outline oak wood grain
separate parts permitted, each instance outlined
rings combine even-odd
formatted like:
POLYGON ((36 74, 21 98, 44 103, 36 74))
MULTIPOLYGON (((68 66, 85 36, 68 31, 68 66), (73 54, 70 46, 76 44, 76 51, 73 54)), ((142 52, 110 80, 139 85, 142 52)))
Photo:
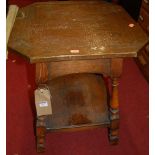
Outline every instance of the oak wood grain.
POLYGON ((58 2, 43 2, 35 3, 25 7, 19 9, 15 23, 9 41, 8 46, 21 54, 29 59, 31 63, 50 61, 72 60, 87 59, 103 58, 132 57, 136 57, 138 51, 148 42, 148 38, 141 28, 126 12, 121 6, 100 1, 91 1, 93 2, 85 1, 60 1, 58 2), (134 28, 129 26, 130 23, 134 24, 134 28))

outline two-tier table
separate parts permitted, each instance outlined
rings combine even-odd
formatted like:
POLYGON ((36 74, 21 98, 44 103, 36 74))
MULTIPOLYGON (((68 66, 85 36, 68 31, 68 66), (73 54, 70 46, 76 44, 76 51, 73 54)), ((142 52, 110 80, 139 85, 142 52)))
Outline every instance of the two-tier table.
POLYGON ((19 9, 8 44, 9 47, 26 58, 32 63, 36 63, 36 82, 39 87, 48 87, 52 96, 51 100, 52 114, 37 117, 36 124, 37 150, 40 152, 44 151, 45 135, 48 131, 77 129, 81 129, 100 126, 108 127, 109 131, 109 139, 112 144, 116 144, 118 141, 119 115, 118 86, 118 80, 120 77, 122 72, 123 60, 128 57, 136 57, 138 52, 148 41, 147 37, 139 25, 128 15, 124 9, 117 5, 100 1, 89 2, 87 1, 54 1, 52 2, 43 2, 35 3, 19 9), (104 75, 110 77, 112 90, 111 95, 109 95, 109 91, 103 79, 104 75))

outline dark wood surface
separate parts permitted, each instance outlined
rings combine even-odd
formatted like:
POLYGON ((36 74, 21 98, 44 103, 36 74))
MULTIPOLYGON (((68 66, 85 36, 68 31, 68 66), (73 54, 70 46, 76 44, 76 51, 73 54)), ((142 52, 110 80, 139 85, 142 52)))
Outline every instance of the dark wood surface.
POLYGON ((146 44, 148 40, 146 34, 142 30, 140 26, 129 16, 123 8, 117 5, 106 2, 97 1, 91 2, 85 1, 81 2, 73 1, 60 1, 58 2, 49 2, 35 3, 24 8, 20 8, 12 31, 9 42, 8 46, 22 55, 27 57, 32 63, 37 62, 66 60, 83 59, 108 58, 123 57, 132 57, 136 56, 138 51, 146 44), (129 27, 130 23, 134 23, 134 27, 129 27))
MULTIPOLYGON (((149 82, 149 44, 146 45, 146 46, 139 51, 136 59, 135 59, 139 67, 139 68, 147 81, 149 82)), ((141 26, 148 36, 149 34, 149 0, 142 0, 142 4, 141 7, 138 21, 141 26)))
POLYGON ((74 75, 63 76, 50 81, 48 83, 51 93, 52 115, 46 116, 45 123, 46 121, 46 129, 49 130, 55 130, 59 129, 64 130, 64 129, 81 128, 88 128, 94 126, 107 126, 110 124, 108 108, 107 103, 107 94, 104 82, 103 77, 102 75, 92 74, 72 74, 74 75))
POLYGON ((48 79, 50 80, 60 76, 72 74, 76 73, 93 73, 102 74, 104 76, 110 76, 111 72, 110 65, 111 67, 111 59, 96 59, 92 60, 80 60, 68 61, 64 61, 54 62, 46 63, 48 70, 48 79))
MULTIPOLYGON (((148 33, 149 29, 149 12, 148 14, 149 10, 148 12, 145 8, 141 7, 140 13, 138 21, 141 26, 146 33, 148 33)), ((142 2, 142 4, 143 4, 143 3, 142 2)))

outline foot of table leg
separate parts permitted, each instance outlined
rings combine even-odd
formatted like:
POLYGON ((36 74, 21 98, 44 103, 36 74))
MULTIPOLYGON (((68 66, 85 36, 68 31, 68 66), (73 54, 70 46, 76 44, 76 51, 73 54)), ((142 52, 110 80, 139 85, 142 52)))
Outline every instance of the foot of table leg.
MULTIPOLYGON (((114 145, 118 144, 119 140, 119 130, 118 125, 114 126, 118 128, 115 128, 111 126, 109 129, 109 140, 110 144, 114 145)), ((118 122, 114 124, 120 124, 118 122)), ((120 120, 116 120, 114 121, 118 121, 120 120)), ((110 123, 113 124, 113 123, 114 122, 110 123)))
POLYGON ((117 136, 113 136, 109 135, 109 140, 111 145, 117 145, 119 141, 119 137, 117 136))
POLYGON ((37 152, 44 152, 45 150, 45 143, 46 129, 44 119, 38 119, 37 121, 36 134, 36 138, 37 148, 37 152))

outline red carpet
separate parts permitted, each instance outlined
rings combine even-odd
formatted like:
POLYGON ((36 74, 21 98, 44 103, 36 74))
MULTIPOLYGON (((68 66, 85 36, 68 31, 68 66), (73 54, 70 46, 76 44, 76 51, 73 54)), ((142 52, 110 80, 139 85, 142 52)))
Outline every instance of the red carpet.
MULTIPOLYGON (((119 93, 120 101, 120 141, 119 145, 115 146, 111 146, 108 141, 107 134, 107 130, 103 128, 96 129, 84 131, 74 132, 60 132, 52 133, 47 135, 46 146, 46 151, 43 155, 115 155, 148 155, 148 114, 148 83, 144 79, 136 65, 132 59, 126 59, 124 63, 123 75, 120 81, 119 93)), ((34 80, 33 76, 34 72, 34 65, 29 65, 27 61, 15 54, 10 53, 7 62, 7 155, 36 155, 35 141, 34 130, 34 122, 35 114, 33 113, 34 109, 33 95, 34 83, 33 85, 34 80)), ((17 4, 20 6, 28 4, 33 1, 19 0, 11 0, 10 4, 11 3, 17 4)))

